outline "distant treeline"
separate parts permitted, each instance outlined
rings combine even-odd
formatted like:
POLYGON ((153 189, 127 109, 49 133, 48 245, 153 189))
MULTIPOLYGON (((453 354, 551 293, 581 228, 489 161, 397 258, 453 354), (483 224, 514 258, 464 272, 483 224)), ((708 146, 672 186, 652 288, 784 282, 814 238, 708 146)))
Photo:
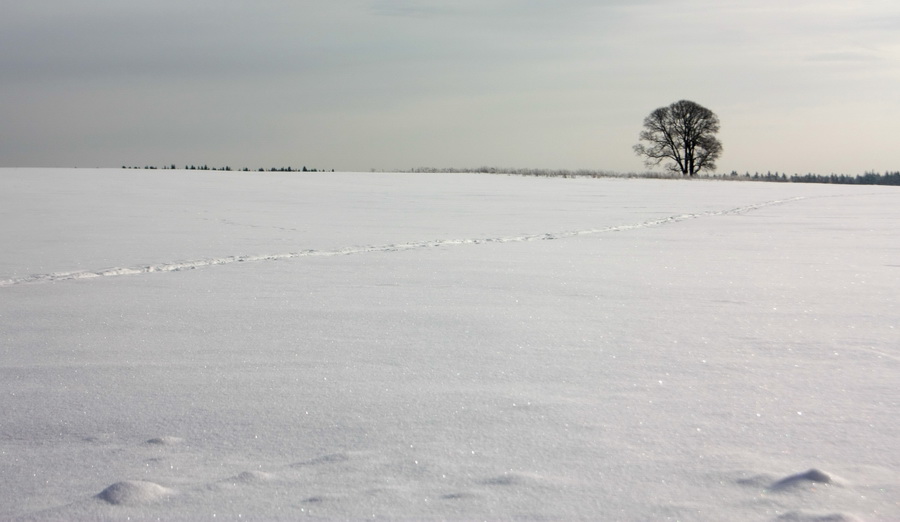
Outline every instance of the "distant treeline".
POLYGON ((577 177, 604 178, 640 178, 663 179, 679 179, 683 178, 682 174, 667 172, 622 173, 610 171, 590 170, 585 169, 577 170, 565 170, 518 168, 503 168, 489 167, 467 168, 441 168, 420 167, 402 172, 419 173, 483 173, 527 176, 572 178, 577 177))
MULTIPOLYGON (((833 174, 829 175, 807 174, 803 175, 768 172, 764 174, 756 173, 752 174, 748 172, 742 175, 733 170, 730 174, 703 174, 694 176, 700 178, 745 181, 844 184, 873 185, 889 185, 900 186, 900 171, 880 173, 872 172, 854 176, 833 174)), ((488 167, 468 169, 419 167, 408 171, 415 173, 481 173, 571 178, 580 177, 603 178, 638 178, 661 179, 689 179, 679 173, 663 172, 621 173, 609 171, 585 170, 520 169, 511 169, 488 167)))
POLYGON ((755 181, 806 183, 847 184, 872 185, 889 185, 900 186, 900 171, 883 173, 867 172, 863 174, 854 176, 833 174, 829 175, 808 174, 802 175, 795 174, 790 175, 768 172, 764 174, 755 173, 752 176, 748 173, 741 175, 734 171, 726 177, 755 181))
MULTIPOLYGON (((300 169, 289 167, 278 167, 251 169, 246 167, 239 169, 233 169, 229 166, 219 167, 212 167, 205 165, 186 165, 183 170, 221 171, 231 171, 236 170, 242 172, 249 172, 253 171, 260 172, 328 172, 328 170, 322 169, 310 169, 304 166, 300 169)), ((121 169, 135 169, 158 170, 176 170, 179 168, 174 164, 162 167, 150 166, 137 167, 137 166, 128 167, 123 165, 121 169)), ((334 172, 334 168, 329 171, 334 172)))
MULTIPOLYGON (((768 172, 764 174, 747 172, 743 174, 733 171, 728 174, 700 174, 694 178, 746 181, 871 185, 887 185, 900 186, 900 171, 880 173, 870 172, 855 176, 842 174, 819 175, 810 173, 805 175, 768 172)), ((550 177, 574 178, 579 177, 604 178, 689 179, 679 173, 665 172, 637 172, 624 173, 601 170, 568 170, 482 167, 474 168, 443 168, 420 167, 408 170, 396 170, 391 172, 428 173, 479 173, 550 177)), ((244 168, 236 170, 244 172, 334 172, 334 168, 330 170, 303 167, 297 168, 288 166, 254 169, 244 168)), ((183 170, 220 171, 232 171, 231 166, 213 167, 205 165, 186 165, 183 170)), ((179 168, 174 164, 161 167, 152 166, 134 167, 121 166, 123 169, 174 170, 179 168)))

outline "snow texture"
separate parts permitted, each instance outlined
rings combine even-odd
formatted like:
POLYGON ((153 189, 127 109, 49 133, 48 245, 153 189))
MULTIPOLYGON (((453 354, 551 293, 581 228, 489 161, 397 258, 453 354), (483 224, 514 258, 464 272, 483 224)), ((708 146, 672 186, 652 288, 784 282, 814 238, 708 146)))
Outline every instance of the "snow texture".
POLYGON ((900 519, 900 333, 900 192, 897 188, 692 181, 533 178, 469 174, 257 173, 59 169, 0 169, 0 520, 232 520, 359 519, 748 520, 843 521, 900 519))

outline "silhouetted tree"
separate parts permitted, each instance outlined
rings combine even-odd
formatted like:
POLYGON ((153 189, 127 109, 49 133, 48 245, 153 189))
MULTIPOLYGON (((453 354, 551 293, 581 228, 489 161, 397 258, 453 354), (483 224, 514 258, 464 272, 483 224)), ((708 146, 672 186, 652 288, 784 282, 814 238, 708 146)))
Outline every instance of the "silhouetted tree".
POLYGON ((668 170, 692 176, 702 170, 714 170, 716 160, 722 152, 722 145, 714 135, 719 131, 719 118, 710 110, 692 101, 682 100, 665 107, 661 107, 653 111, 643 122, 644 129, 640 134, 640 140, 647 144, 640 143, 634 146, 635 153, 645 158, 645 165, 649 167, 656 166, 666 160, 673 161, 665 165, 668 170))

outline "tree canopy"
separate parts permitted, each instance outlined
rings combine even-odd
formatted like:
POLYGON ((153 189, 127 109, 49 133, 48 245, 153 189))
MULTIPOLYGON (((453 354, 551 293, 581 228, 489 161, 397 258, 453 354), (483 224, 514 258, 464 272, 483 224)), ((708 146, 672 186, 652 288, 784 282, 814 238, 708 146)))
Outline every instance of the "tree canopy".
POLYGON ((666 107, 660 107, 645 118, 640 136, 641 143, 634 146, 635 153, 645 158, 645 165, 649 167, 656 166, 665 161, 670 160, 665 166, 668 170, 692 176, 702 170, 716 170, 715 162, 723 151, 722 143, 714 136, 719 130, 719 118, 710 110, 692 101, 681 100, 666 107))

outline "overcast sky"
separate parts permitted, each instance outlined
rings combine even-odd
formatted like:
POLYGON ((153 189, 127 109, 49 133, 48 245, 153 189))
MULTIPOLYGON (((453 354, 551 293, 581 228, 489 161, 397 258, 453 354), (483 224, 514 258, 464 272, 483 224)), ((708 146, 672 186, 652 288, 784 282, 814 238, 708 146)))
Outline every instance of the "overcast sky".
POLYGON ((900 170, 900 2, 893 0, 162 0, 135 2, 125 0, 0 0, 0 166, 97 166, 191 164, 257 168, 286 166, 351 170, 479 166, 643 171, 643 163, 632 151, 643 120, 653 109, 686 98, 719 114, 724 151, 717 171, 848 173, 900 170))

